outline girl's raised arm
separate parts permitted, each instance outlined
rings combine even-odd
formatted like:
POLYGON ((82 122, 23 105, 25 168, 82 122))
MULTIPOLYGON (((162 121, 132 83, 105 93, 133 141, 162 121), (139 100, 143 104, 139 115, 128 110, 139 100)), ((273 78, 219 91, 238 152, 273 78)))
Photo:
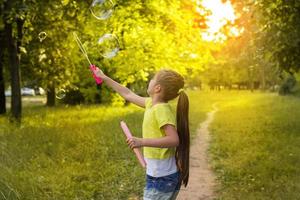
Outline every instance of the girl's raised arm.
POLYGON ((96 76, 100 78, 110 87, 115 91, 121 95, 122 97, 128 101, 133 103, 141 107, 145 108, 145 102, 146 98, 144 97, 142 97, 136 94, 126 87, 123 86, 109 77, 104 74, 99 68, 96 68, 94 72, 96 76))

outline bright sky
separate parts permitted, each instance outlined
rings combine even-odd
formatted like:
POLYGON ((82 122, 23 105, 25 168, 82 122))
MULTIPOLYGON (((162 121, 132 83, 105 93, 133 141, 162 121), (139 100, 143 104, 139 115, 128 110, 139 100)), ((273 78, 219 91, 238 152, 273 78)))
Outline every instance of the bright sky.
MULTIPOLYGON (((220 32, 221 28, 228 22, 232 22, 233 23, 237 17, 236 16, 233 8, 230 1, 227 1, 223 3, 221 0, 197 0, 197 5, 201 5, 211 12, 211 15, 207 16, 207 20, 206 23, 208 27, 208 28, 205 32, 201 32, 201 35, 204 40, 211 41, 223 41, 227 39, 227 36, 220 32)), ((230 30, 230 34, 233 36, 237 36, 242 32, 236 27, 232 27, 230 30)), ((203 12, 200 8, 196 8, 198 13, 203 14, 203 12)))

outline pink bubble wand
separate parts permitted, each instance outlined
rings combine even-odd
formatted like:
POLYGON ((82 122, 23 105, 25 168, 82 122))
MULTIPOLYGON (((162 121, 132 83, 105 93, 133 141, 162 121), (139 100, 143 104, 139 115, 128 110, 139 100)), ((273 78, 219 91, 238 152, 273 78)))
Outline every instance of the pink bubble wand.
MULTIPOLYGON (((139 148, 134 148, 133 150, 138 160, 143 168, 147 167, 146 166, 146 163, 143 156, 142 155, 139 148)), ((120 125, 124 133, 127 138, 128 140, 128 138, 132 138, 132 135, 129 129, 124 121, 122 121, 121 120, 120 125)))
POLYGON ((87 52, 84 47, 79 38, 75 32, 73 32, 73 34, 74 38, 78 45, 82 53, 86 58, 90 65, 90 70, 92 71, 94 80, 95 80, 97 85, 98 85, 102 84, 103 80, 101 78, 97 77, 95 73, 96 67, 94 64, 92 64, 88 56, 87 52))

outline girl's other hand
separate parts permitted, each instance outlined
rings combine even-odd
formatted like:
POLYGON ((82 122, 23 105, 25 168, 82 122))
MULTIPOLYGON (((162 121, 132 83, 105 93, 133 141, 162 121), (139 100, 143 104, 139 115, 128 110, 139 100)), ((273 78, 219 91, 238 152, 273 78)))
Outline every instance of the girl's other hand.
POLYGON ((142 147, 142 138, 132 137, 133 138, 129 138, 126 140, 128 145, 131 149, 136 148, 142 147))
POLYGON ((103 72, 102 70, 97 67, 96 67, 94 71, 94 74, 99 78, 104 79, 106 76, 103 72))

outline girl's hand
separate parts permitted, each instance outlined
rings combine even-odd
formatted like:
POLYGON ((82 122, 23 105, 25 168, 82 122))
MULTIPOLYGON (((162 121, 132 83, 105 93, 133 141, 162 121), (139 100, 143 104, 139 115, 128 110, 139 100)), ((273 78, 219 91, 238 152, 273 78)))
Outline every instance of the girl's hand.
POLYGON ((96 67, 94 71, 95 75, 99 78, 104 79, 106 76, 103 72, 102 70, 97 67, 96 67))
POLYGON ((142 143, 143 138, 142 140, 142 138, 132 137, 133 138, 128 138, 126 141, 128 145, 131 149, 141 147, 143 146, 142 143))

